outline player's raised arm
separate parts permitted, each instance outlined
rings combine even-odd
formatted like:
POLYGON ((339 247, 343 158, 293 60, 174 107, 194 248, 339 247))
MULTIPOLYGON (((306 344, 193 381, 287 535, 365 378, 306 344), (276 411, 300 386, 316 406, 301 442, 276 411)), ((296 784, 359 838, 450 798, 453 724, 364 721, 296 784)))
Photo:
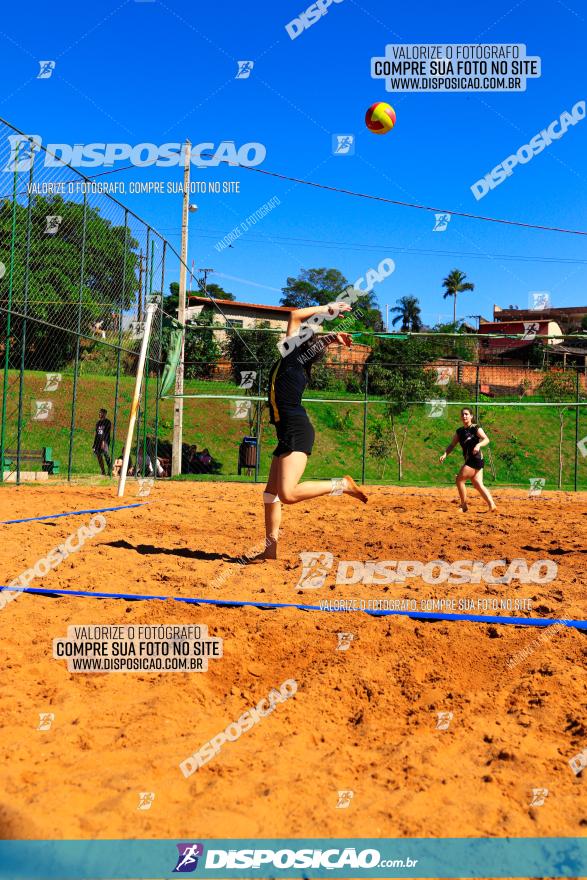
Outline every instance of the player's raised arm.
POLYGON ((287 337, 297 334, 301 326, 304 322, 309 321, 316 316, 323 316, 322 320, 332 320, 340 314, 351 310, 351 306, 348 302, 337 301, 323 306, 313 306, 305 308, 292 310, 289 317, 287 329, 287 337))

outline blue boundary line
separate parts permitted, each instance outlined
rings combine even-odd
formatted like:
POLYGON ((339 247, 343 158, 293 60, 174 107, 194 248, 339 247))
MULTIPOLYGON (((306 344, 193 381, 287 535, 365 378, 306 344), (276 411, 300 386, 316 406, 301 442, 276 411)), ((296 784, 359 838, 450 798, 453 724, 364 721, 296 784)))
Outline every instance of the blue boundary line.
POLYGON ((45 515, 34 517, 4 521, 0 521, 0 525, 7 524, 13 524, 44 520, 55 519, 63 517, 108 512, 139 507, 151 502, 139 502, 133 504, 110 507, 98 509, 92 509, 59 513, 60 514, 45 515))
MULTIPOLYGON (((0 591, 20 592, 33 594, 69 596, 99 599, 120 599, 128 601, 148 601, 152 600, 173 601, 196 605, 203 604, 225 607, 253 607, 263 609, 293 608, 304 611, 319 611, 327 613, 350 613, 344 609, 329 609, 318 606, 295 603, 278 603, 237 600, 228 600, 119 593, 113 593, 35 588, 30 587, 22 588, 0 585, 0 591)), ((587 621, 544 618, 536 618, 457 614, 445 614, 430 612, 368 609, 355 609, 372 616, 378 617, 393 616, 403 616, 415 619, 450 621, 460 621, 546 627, 557 623, 568 627, 587 631, 587 621)))

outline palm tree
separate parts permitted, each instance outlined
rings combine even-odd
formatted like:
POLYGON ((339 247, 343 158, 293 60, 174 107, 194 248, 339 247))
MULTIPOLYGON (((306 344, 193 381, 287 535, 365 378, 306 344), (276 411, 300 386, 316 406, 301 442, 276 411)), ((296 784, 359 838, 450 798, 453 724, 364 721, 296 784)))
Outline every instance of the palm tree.
POLYGON ((453 296, 453 323, 456 329, 456 310, 457 294, 461 292, 474 290, 474 284, 469 282, 465 282, 466 274, 457 269, 453 269, 441 284, 446 288, 443 298, 453 296))
POLYGON ((416 332, 420 331, 423 325, 420 316, 421 312, 418 299, 413 296, 404 296, 396 301, 397 305, 390 310, 397 313, 392 322, 394 327, 401 319, 401 330, 416 332))

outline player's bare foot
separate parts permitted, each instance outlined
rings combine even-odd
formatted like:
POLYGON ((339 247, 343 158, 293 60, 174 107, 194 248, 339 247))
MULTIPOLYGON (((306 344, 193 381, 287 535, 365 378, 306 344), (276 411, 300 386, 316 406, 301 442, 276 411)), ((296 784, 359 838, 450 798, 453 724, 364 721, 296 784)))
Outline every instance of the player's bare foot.
POLYGON ((345 475, 343 479, 344 481, 344 493, 356 498, 365 504, 369 500, 367 496, 349 475, 345 475))
POLYGON ((247 564, 256 564, 269 561, 275 561, 277 558, 277 542, 266 538, 266 547, 262 552, 247 560, 247 564))
POLYGON ((466 504, 461 504, 459 508, 460 510, 460 512, 464 513, 468 512, 468 504, 464 503, 466 504))

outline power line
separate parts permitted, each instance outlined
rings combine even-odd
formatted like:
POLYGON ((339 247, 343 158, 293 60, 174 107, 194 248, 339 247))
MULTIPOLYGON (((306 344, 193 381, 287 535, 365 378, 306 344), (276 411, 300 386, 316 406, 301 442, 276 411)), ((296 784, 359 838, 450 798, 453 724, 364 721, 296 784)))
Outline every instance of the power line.
MULTIPOLYGON (((234 167, 307 186, 389 204, 437 213, 446 213, 471 219, 544 231, 550 231, 576 235, 587 236, 587 231, 569 229, 529 223, 501 218, 497 218, 456 211, 446 208, 442 208, 396 200, 381 196, 349 190, 341 187, 337 187, 306 180, 256 167, 248 166, 226 159, 219 160, 234 167)), ((214 158, 213 153, 201 154, 207 158, 214 158)))
POLYGON ((435 207, 396 200, 381 196, 354 191, 293 177, 259 168, 229 162, 228 164, 235 165, 249 171, 315 188, 394 205, 438 213, 446 213, 471 219, 544 231, 550 231, 576 235, 587 236, 587 231, 570 229, 527 223, 520 221, 497 218, 456 211, 446 208, 435 207))
MULTIPOLYGON (((587 259, 575 258, 562 258, 546 256, 533 257, 524 255, 442 250, 436 250, 429 248, 412 248, 388 244, 358 244, 350 242, 299 238, 301 237, 275 235, 270 235, 256 238, 250 234, 237 241, 239 245, 243 243, 268 244, 272 243, 285 245, 316 246, 344 250, 375 251, 380 252, 385 249, 399 253, 411 253, 423 256, 446 257, 467 257, 485 259, 498 259, 527 262, 559 263, 573 265, 587 265, 587 259)), ((222 232, 208 229, 204 232, 198 231, 198 237, 213 239, 222 232)))

